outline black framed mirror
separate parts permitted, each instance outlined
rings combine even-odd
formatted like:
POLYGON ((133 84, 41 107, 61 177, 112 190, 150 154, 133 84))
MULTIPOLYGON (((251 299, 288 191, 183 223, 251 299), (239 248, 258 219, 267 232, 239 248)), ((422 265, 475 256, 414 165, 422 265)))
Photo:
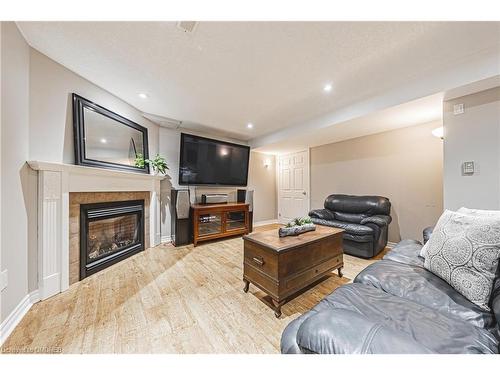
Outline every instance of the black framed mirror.
POLYGON ((149 158, 148 149, 148 132, 146 128, 82 97, 73 93, 73 118, 75 153, 75 164, 80 165, 145 173, 149 173, 147 162, 143 168, 135 166, 135 159, 141 155, 145 159, 149 158))

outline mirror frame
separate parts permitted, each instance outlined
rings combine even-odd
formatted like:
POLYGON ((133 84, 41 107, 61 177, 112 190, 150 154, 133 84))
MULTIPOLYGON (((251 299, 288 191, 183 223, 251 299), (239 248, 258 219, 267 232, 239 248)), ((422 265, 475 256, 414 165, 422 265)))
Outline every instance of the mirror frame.
POLYGON ((88 108, 119 123, 137 130, 141 132, 143 137, 144 153, 143 155, 145 159, 149 158, 148 141, 148 129, 107 109, 74 93, 72 94, 73 110, 73 122, 74 138, 75 160, 76 165, 118 170, 149 174, 150 172, 148 163, 144 168, 139 168, 134 166, 91 159, 86 158, 85 151, 85 130, 84 109, 88 108))

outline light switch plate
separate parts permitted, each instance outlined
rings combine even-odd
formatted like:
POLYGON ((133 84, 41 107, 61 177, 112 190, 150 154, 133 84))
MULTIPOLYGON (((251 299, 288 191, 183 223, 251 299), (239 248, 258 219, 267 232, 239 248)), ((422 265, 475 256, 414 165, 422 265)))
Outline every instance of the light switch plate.
POLYGON ((464 104, 462 103, 460 104, 455 104, 453 107, 453 113, 454 115, 463 114, 464 112, 464 104))
POLYGON ((7 287, 8 283, 8 270, 6 269, 0 273, 0 291, 2 291, 7 287))

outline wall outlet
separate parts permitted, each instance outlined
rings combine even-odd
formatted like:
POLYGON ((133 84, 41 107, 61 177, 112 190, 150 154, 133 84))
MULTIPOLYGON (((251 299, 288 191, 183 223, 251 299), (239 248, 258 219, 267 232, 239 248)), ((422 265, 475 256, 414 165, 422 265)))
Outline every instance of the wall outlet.
POLYGON ((453 113, 454 115, 463 114, 464 112, 464 104, 462 103, 460 104, 455 104, 453 107, 453 113))
POLYGON ((6 269, 0 273, 0 291, 2 291, 7 287, 8 283, 8 270, 6 269))

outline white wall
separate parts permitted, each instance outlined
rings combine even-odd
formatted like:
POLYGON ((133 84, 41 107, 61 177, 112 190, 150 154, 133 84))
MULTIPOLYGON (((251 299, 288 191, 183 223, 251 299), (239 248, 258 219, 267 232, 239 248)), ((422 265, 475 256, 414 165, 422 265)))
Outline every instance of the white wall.
POLYGON ((13 22, 2 22, 1 44, 1 104, 2 108, 1 167, 2 172, 1 191, 2 208, 1 213, 1 243, 2 271, 8 269, 8 287, 2 291, 0 321, 5 319, 28 293, 28 208, 25 202, 25 193, 28 188, 27 184, 29 171, 26 162, 29 156, 28 140, 29 136, 29 48, 13 22))
POLYGON ((457 209, 462 206, 485 209, 500 209, 500 87, 491 89, 444 102, 444 125, 445 129, 444 150, 444 207, 450 209, 457 209), (466 161, 475 161, 476 172, 472 176, 462 175, 462 163, 466 161), (461 114, 453 115, 453 108, 454 104, 464 104, 465 112, 461 114))
POLYGON ((141 112, 125 102, 35 50, 30 48, 30 159, 36 160, 74 164, 74 148, 71 93, 75 93, 127 118, 139 124, 148 128, 149 152, 152 157, 158 152, 158 146, 159 126, 141 116, 141 112))

